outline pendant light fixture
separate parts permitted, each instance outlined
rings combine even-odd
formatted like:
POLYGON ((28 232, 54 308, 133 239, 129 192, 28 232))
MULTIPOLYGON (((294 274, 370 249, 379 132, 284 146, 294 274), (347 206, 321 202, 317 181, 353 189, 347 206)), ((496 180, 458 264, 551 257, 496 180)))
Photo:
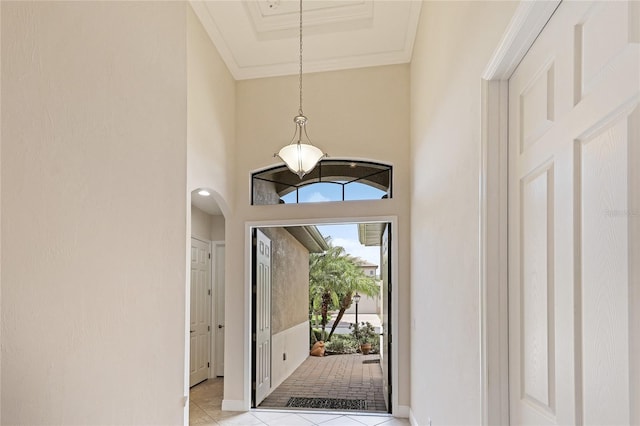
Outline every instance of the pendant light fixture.
POLYGON ((319 161, 327 155, 318 148, 313 145, 307 134, 306 127, 308 119, 304 116, 302 107, 303 93, 302 79, 303 69, 302 55, 303 51, 302 26, 302 0, 300 0, 299 23, 299 108, 298 113, 293 120, 295 124, 295 131, 291 142, 274 155, 283 160, 288 168, 302 179, 303 176, 313 170, 319 161))

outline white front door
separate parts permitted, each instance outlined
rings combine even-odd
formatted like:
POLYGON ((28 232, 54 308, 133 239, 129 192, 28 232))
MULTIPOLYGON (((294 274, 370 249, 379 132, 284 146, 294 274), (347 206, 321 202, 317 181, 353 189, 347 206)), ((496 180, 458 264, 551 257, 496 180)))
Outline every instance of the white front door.
POLYGON ((391 376, 390 372, 391 362, 391 352, 392 338, 390 325, 391 313, 391 270, 390 265, 391 255, 390 251, 391 239, 391 224, 387 223, 381 238, 381 265, 380 269, 382 282, 382 342, 380 350, 380 359, 382 371, 383 383, 383 394, 388 411, 392 413, 391 400, 391 376))
POLYGON ((191 242, 191 268, 190 291, 190 387, 209 378, 210 348, 210 318, 211 314, 210 307, 210 252, 209 243, 193 238, 191 242))
POLYGON ((224 376, 224 344, 225 334, 224 330, 225 320, 225 247, 224 243, 214 243, 213 256, 215 260, 214 272, 215 278, 215 296, 216 298, 215 319, 214 323, 215 327, 215 351, 214 358, 215 376, 220 377, 224 376))
POLYGON ((260 404, 268 394, 271 388, 271 271, 271 242, 269 238, 259 230, 256 230, 256 248, 255 295, 255 321, 256 325, 255 340, 255 351, 256 355, 255 364, 256 375, 255 380, 255 405, 260 404))
POLYGON ((640 8, 638 2, 582 2, 564 1, 556 11, 509 81, 509 334, 510 418, 512 424, 547 425, 563 424, 618 425, 640 423, 638 312, 640 228, 640 160, 640 85, 640 8))

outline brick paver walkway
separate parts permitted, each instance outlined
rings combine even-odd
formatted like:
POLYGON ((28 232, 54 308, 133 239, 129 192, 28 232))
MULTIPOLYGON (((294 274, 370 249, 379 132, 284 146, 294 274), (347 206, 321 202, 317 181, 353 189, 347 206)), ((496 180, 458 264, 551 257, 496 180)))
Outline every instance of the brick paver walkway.
POLYGON ((308 357, 292 375, 277 388, 260 404, 259 408, 284 408, 290 397, 353 399, 362 399, 367 401, 367 411, 387 412, 383 394, 382 371, 379 363, 362 364, 364 360, 374 360, 379 359, 379 355, 368 355, 355 354, 351 355, 332 355, 324 357, 308 357))

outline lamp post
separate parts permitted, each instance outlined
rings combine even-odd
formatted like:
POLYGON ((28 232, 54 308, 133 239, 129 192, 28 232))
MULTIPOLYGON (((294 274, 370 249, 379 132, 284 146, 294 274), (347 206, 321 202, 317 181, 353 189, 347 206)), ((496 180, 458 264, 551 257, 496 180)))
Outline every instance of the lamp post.
POLYGON ((355 323, 358 324, 358 304, 360 300, 361 296, 356 291, 356 293, 353 297, 353 299, 355 303, 355 323))

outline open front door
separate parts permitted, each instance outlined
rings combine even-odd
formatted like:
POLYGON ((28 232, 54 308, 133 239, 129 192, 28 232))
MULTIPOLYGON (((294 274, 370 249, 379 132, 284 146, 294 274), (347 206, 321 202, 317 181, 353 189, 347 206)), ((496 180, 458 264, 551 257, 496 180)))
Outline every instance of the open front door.
POLYGON ((254 328, 253 332, 254 348, 254 377, 253 381, 254 397, 254 406, 258 406, 270 392, 271 388, 271 240, 259 230, 255 230, 256 234, 255 238, 254 255, 255 262, 253 295, 254 307, 254 328))
POLYGON ((388 412, 392 413, 391 398, 392 387, 391 384, 391 346, 392 342, 391 329, 391 291, 392 287, 391 278, 391 224, 387 223, 381 238, 381 268, 382 290, 382 338, 380 351, 381 361, 381 365, 383 372, 383 392, 388 412))

